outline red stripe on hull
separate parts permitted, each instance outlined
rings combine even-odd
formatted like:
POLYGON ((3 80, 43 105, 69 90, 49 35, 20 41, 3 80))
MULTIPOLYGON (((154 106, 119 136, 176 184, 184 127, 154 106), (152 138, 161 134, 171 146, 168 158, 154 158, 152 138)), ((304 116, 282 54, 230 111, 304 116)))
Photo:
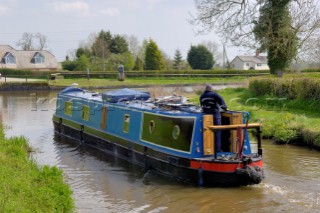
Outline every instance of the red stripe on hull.
MULTIPOLYGON (((204 170, 209 171, 220 172, 224 172, 228 173, 235 172, 237 168, 243 168, 243 163, 240 163, 240 166, 239 163, 240 162, 216 162, 212 161, 212 162, 205 161, 201 161, 191 160, 190 163, 190 168, 198 169, 202 168, 204 170)), ((261 168, 263 167, 263 163, 262 160, 257 160, 259 161, 255 161, 249 164, 251 166, 257 166, 261 168)))

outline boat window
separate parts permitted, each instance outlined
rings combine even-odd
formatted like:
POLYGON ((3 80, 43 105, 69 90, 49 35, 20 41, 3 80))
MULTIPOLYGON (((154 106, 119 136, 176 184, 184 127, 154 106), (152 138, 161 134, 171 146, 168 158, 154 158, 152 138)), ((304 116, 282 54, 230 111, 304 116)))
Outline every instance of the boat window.
POLYGON ((82 111, 82 119, 88 121, 89 121, 90 115, 90 110, 89 106, 85 105, 84 104, 82 111))
POLYGON ((175 125, 173 128, 172 132, 172 136, 176 141, 179 137, 180 133, 180 129, 179 125, 175 125))
POLYGON ((102 116, 100 125, 101 129, 106 129, 107 123, 108 109, 108 107, 107 106, 103 106, 102 109, 102 116))
POLYGON ((149 132, 152 134, 154 132, 155 128, 155 124, 154 120, 151 120, 149 123, 149 132))
POLYGON ((124 116, 124 121, 123 132, 128 133, 129 131, 130 117, 130 115, 126 114, 124 116))
POLYGON ((64 113, 67 115, 72 116, 72 110, 73 112, 72 107, 72 102, 68 101, 65 102, 65 106, 64 113))

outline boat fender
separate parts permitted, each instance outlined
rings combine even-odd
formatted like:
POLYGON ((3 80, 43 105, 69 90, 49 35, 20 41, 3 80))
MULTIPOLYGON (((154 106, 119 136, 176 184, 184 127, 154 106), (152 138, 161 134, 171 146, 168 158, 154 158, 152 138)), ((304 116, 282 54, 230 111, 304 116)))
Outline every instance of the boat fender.
POLYGON ((82 144, 84 142, 83 135, 84 129, 84 125, 81 125, 80 130, 80 143, 82 144))
POLYGON ((58 127, 57 125, 58 129, 58 133, 61 134, 62 118, 59 118, 58 127))
POLYGON ((203 168, 202 161, 200 161, 200 166, 198 170, 198 185, 199 187, 203 187, 204 182, 203 181, 203 170, 202 166, 203 168))
POLYGON ((247 180, 255 184, 258 184, 262 182, 263 176, 261 168, 257 166, 251 166, 247 165, 242 169, 243 168, 238 168, 236 171, 237 174, 240 175, 244 176, 247 180))

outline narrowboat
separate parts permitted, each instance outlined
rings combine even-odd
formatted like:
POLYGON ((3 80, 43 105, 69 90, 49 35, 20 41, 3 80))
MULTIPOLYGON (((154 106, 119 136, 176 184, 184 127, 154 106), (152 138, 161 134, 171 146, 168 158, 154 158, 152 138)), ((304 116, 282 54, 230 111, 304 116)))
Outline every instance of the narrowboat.
POLYGON ((98 93, 72 86, 66 88, 58 93, 56 107, 53 119, 55 132, 64 136, 71 137, 81 144, 86 144, 145 168, 177 180, 201 186, 234 186, 258 184, 264 179, 263 170, 261 136, 261 124, 248 124, 249 112, 229 111, 222 112, 222 125, 217 126, 213 125, 213 115, 202 113, 201 107, 187 102, 184 97, 175 95, 162 97, 151 97, 150 93, 126 88, 98 93), (215 131, 221 131, 221 150, 216 150, 215 131), (252 135, 258 136, 256 140, 251 142, 248 137, 252 135), (256 134, 249 134, 249 129, 256 130, 256 134))

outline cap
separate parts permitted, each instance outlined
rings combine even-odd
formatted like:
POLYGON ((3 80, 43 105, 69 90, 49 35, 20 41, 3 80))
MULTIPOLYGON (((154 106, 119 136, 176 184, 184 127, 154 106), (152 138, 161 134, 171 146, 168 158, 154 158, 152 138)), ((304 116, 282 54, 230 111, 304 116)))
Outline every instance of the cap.
POLYGON ((212 91, 212 87, 214 87, 210 84, 206 84, 205 86, 205 90, 208 91, 212 91))

